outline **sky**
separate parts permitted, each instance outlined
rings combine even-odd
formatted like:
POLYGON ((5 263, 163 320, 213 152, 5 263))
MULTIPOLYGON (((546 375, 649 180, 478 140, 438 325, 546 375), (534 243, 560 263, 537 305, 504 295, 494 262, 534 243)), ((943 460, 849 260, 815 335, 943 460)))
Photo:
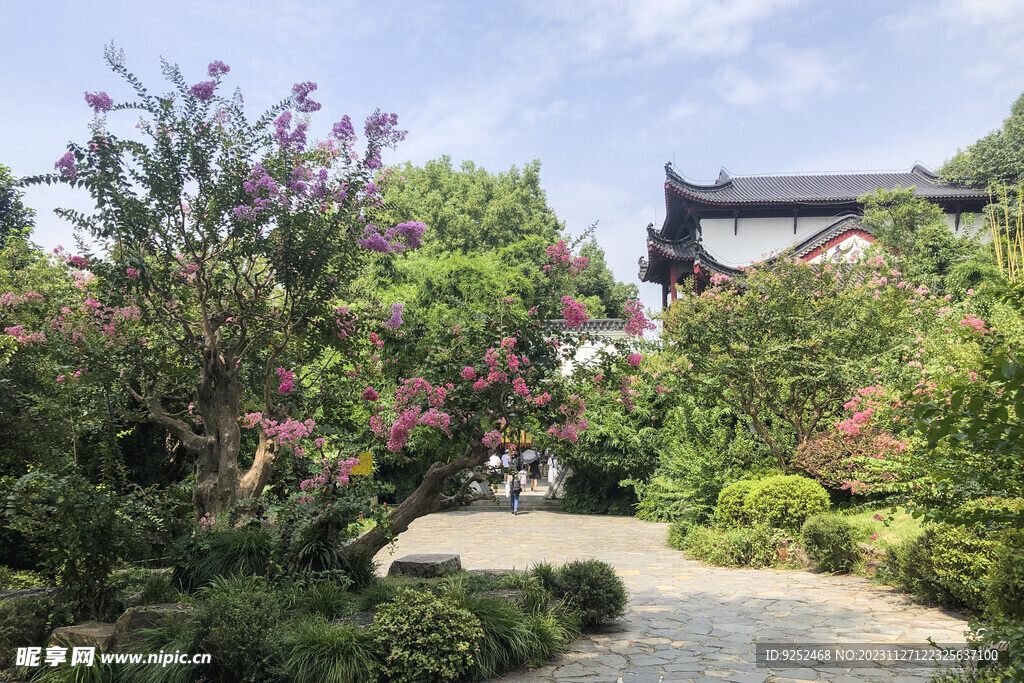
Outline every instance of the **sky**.
MULTIPOLYGON (((159 58, 179 64, 188 81, 204 81, 207 63, 220 59, 232 67, 223 83, 242 88, 249 111, 260 111, 288 95, 294 82, 315 81, 319 87, 313 98, 324 105, 312 123, 313 137, 324 136, 344 113, 359 121, 377 108, 397 113, 408 139, 384 161, 422 163, 448 153, 457 165, 468 159, 494 173, 538 159, 549 204, 575 235, 597 220, 596 235, 618 280, 639 283, 644 304, 660 307, 660 288, 637 281, 637 259, 645 254, 645 226, 664 220, 664 164, 668 161, 691 180, 713 181, 724 165, 732 174, 909 169, 918 161, 935 169, 954 153, 1000 125, 1024 85, 1024 0, 558 0, 413 2, 322 0, 257 0, 89 2, 57 0, 34 3, 0 0, 4 26, 0 43, 0 159, 17 177, 50 172, 69 140, 85 141, 91 116, 82 92, 106 91, 117 102, 129 96, 128 87, 105 67, 102 48, 111 41, 125 52, 127 64, 151 89, 160 91, 159 58)), ((47 248, 74 244, 70 228, 51 212, 57 206, 88 209, 87 199, 67 188, 29 188, 26 202, 38 211, 35 241, 47 248)))

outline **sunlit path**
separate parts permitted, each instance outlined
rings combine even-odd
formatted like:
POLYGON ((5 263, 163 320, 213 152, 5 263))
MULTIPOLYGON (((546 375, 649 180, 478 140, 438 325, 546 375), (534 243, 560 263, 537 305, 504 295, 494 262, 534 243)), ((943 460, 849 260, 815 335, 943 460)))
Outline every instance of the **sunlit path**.
MULTIPOLYGON (((540 669, 506 676, 505 681, 702 681, 733 681, 740 683, 793 680, 850 681, 927 681, 921 669, 788 669, 775 671, 754 667, 754 639, 817 642, 924 642, 930 637, 941 643, 962 642, 966 622, 938 609, 921 606, 900 593, 859 578, 821 575, 803 571, 741 570, 702 566, 663 545, 667 526, 626 518, 575 515, 527 510, 519 516, 491 511, 456 511, 418 519, 398 541, 394 556, 424 552, 456 552, 467 569, 525 568, 541 559, 559 563, 572 559, 594 557, 613 564, 627 584, 632 598, 626 617, 611 628, 576 643, 560 659, 540 669)), ((393 557, 385 550, 377 556, 385 572, 393 557)))

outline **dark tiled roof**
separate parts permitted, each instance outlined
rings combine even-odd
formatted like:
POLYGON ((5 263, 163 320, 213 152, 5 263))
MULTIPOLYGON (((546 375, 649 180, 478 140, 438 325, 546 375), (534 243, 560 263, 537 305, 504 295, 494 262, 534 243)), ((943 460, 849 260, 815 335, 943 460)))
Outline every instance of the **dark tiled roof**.
POLYGON ((890 172, 731 176, 723 169, 715 184, 703 185, 686 180, 674 170, 670 164, 666 164, 667 187, 684 196, 705 204, 726 205, 805 203, 822 204, 841 202, 854 202, 861 196, 881 188, 889 189, 914 187, 918 196, 933 200, 988 200, 986 191, 944 185, 933 172, 921 165, 916 165, 908 172, 890 172))
MULTIPOLYGON (((590 318, 580 328, 576 328, 577 331, 625 331, 626 320, 618 318, 590 318)), ((560 329, 567 328, 566 319, 552 319, 547 322, 551 327, 560 329)))
POLYGON ((792 252, 794 256, 801 258, 835 238, 844 233, 855 230, 859 230, 871 233, 870 229, 862 223, 863 216, 858 214, 847 214, 839 218, 830 225, 792 247, 792 252))
POLYGON ((659 253, 663 257, 675 260, 694 260, 698 248, 693 241, 688 239, 674 240, 670 240, 662 236, 660 232, 651 227, 647 227, 648 237, 647 242, 648 248, 648 252, 655 251, 659 253))

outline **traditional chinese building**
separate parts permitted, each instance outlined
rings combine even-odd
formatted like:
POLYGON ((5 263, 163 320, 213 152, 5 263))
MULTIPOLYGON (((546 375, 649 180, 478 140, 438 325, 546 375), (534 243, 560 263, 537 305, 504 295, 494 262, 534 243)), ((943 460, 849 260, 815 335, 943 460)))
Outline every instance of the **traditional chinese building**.
POLYGON ((691 277, 697 290, 702 290, 715 273, 734 275, 745 265, 765 260, 785 250, 806 262, 824 258, 855 258, 873 239, 868 227, 863 224, 858 198, 878 189, 914 188, 917 195, 939 205, 945 211, 949 226, 956 234, 981 225, 981 212, 988 199, 987 192, 943 184, 933 172, 918 163, 908 172, 845 173, 732 176, 723 168, 714 184, 700 184, 685 179, 666 163, 666 218, 661 228, 647 227, 647 258, 640 258, 640 281, 661 284, 663 308, 677 298, 677 287, 691 277))

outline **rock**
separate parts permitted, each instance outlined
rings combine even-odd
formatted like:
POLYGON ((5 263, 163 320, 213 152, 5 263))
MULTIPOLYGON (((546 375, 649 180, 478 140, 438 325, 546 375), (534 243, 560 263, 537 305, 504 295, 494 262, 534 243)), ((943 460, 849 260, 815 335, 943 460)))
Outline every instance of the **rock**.
POLYGON ((351 625, 357 628, 364 628, 373 624, 375 616, 375 612, 359 612, 341 617, 331 622, 333 624, 346 624, 351 625))
POLYGON ((55 587, 46 587, 44 588, 33 588, 9 590, 4 590, 0 591, 0 601, 11 599, 27 598, 52 597, 59 589, 55 587))
POLYGON ((191 611, 191 605, 180 603, 167 603, 128 608, 115 622, 114 627, 112 647, 119 650, 132 643, 139 636, 138 632, 144 629, 150 629, 158 626, 164 617, 170 614, 183 614, 191 611))
POLYGON ((389 570, 388 575, 403 575, 421 578, 431 578, 440 577, 460 571, 462 568, 460 556, 455 554, 413 554, 394 560, 389 570))
POLYGON ((114 630, 114 624, 96 621, 87 621, 77 625, 58 628, 51 633, 49 640, 49 645, 54 646, 69 642, 72 646, 85 647, 95 647, 105 653, 112 649, 114 630))

